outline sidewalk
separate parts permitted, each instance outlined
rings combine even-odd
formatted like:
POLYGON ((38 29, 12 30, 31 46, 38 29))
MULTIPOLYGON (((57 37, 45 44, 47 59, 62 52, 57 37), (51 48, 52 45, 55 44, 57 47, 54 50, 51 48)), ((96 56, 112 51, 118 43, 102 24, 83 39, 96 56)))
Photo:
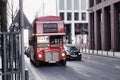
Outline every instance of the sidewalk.
MULTIPOLYGON (((29 76, 29 80, 42 80, 39 75, 40 74, 35 73, 37 72, 37 69, 35 67, 31 67, 30 63, 26 63, 28 64, 24 64, 26 65, 26 69, 28 69, 29 73, 28 72, 29 76)), ((2 59, 0 54, 0 68, 1 70, 2 68, 2 63, 1 60, 2 62, 1 58, 2 59)), ((0 69, 0 72, 0 80, 2 80, 2 76, 1 73, 2 73, 0 69)), ((28 62, 30 61, 28 60, 27 60, 28 62)), ((26 61, 25 60, 25 62, 26 62, 26 61)))
POLYGON ((29 80, 42 80, 39 74, 37 73, 38 69, 33 65, 31 65, 31 63, 28 57, 25 55, 25 66, 26 64, 25 69, 28 69, 29 73, 29 80))
POLYGON ((86 49, 84 48, 85 49, 80 49, 80 53, 81 52, 85 54, 87 54, 96 55, 109 57, 118 58, 120 59, 120 52, 107 51, 95 50, 86 49))

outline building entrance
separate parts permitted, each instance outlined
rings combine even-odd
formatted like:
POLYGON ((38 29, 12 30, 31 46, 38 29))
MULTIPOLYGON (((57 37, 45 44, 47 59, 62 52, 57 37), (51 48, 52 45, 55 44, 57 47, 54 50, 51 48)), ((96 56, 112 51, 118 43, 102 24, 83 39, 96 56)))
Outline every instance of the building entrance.
POLYGON ((66 43, 71 44, 72 43, 71 38, 71 24, 65 24, 66 37, 66 43))

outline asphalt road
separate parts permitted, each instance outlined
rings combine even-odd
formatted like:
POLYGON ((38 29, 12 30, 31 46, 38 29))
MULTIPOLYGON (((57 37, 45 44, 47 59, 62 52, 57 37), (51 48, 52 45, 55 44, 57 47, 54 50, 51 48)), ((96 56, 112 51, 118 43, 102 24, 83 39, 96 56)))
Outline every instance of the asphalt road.
POLYGON ((83 57, 82 61, 75 61, 77 60, 71 61, 67 61, 67 65, 65 66, 59 66, 54 64, 50 65, 52 64, 49 64, 36 68, 31 62, 30 64, 29 58, 25 57, 26 62, 26 66, 29 70, 29 77, 30 79, 28 80, 120 80, 120 59, 116 59, 103 57, 97 56, 89 56, 89 58, 88 59, 84 59, 83 57))

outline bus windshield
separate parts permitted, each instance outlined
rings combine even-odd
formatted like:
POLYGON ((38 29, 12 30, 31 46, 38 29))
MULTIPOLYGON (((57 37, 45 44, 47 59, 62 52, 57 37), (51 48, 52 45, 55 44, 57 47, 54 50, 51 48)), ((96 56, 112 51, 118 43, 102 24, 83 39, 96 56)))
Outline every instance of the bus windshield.
POLYGON ((37 36, 37 46, 40 47, 46 47, 52 45, 59 45, 63 44, 63 36, 57 36, 59 35, 55 36, 37 36))
POLYGON ((63 36, 50 36, 50 45, 58 45, 63 44, 63 36))

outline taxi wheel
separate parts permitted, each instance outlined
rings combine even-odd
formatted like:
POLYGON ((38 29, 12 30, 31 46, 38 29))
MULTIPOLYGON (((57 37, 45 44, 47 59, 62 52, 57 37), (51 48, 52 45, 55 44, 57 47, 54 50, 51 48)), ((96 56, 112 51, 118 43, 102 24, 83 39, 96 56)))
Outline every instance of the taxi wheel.
POLYGON ((82 56, 79 56, 78 59, 79 60, 81 61, 82 60, 82 56))

